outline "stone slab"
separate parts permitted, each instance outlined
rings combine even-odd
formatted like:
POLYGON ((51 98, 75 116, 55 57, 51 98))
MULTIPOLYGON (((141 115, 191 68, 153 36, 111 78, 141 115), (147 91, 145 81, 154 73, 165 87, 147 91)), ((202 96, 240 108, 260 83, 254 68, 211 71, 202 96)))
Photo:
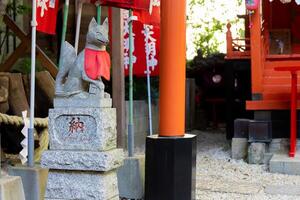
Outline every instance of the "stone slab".
POLYGON ((4 176, 0 178, 0 200, 25 200, 25 196, 22 182, 21 177, 13 176, 4 176))
POLYGON ((76 170, 99 171, 106 172, 120 167, 123 163, 124 158, 124 154, 122 149, 115 149, 111 150, 102 152, 86 151, 61 151, 55 150, 45 151, 42 156, 41 161, 41 166, 45 168, 53 169, 76 170))
POLYGON ((288 152, 284 153, 276 154, 274 154, 270 161, 269 168, 270 172, 275 173, 279 173, 293 175, 300 175, 300 151, 296 152, 296 156, 294 158, 290 158, 288 155, 288 152))
POLYGON ((138 156, 125 158, 124 163, 124 164, 118 171, 118 184, 120 197, 130 199, 143 199, 144 197, 144 191, 145 169, 145 157, 143 154, 142 156, 138 156))
POLYGON ((269 146, 269 152, 274 153, 283 153, 288 151, 289 147, 289 139, 287 138, 275 138, 274 140, 273 138, 269 146))
POLYGON ((269 185, 264 189, 265 193, 273 195, 284 195, 299 196, 300 194, 300 186, 298 185, 269 185))
MULTIPOLYGON (((58 198, 54 199, 50 198, 46 198, 43 200, 71 200, 69 199, 64 199, 66 198, 60 199, 56 199, 58 198)), ((113 197, 107 200, 120 200, 119 196, 114 196, 116 197, 113 197)))
POLYGON ((77 150, 100 151, 104 151, 116 148, 116 110, 113 108, 103 108, 99 109, 93 108, 71 108, 59 109, 49 109, 49 123, 50 145, 50 150, 77 150))
POLYGON ((264 143, 252 143, 249 145, 248 152, 248 160, 249 164, 264 164, 264 158, 266 150, 266 144, 264 143))
POLYGON ((244 159, 247 157, 248 145, 248 139, 246 138, 232 138, 231 153, 233 159, 239 159, 237 160, 244 159))
POLYGON ((111 108, 112 106, 112 99, 110 98, 99 98, 98 96, 94 95, 95 96, 90 96, 87 98, 74 98, 68 97, 70 98, 62 97, 58 97, 54 98, 54 108, 79 108, 77 107, 84 108, 111 108))
POLYGON ((48 178, 48 181, 45 198, 48 199, 57 199, 80 200, 107 200, 115 198, 119 194, 118 189, 117 176, 116 171, 105 173, 70 171, 50 170, 48 178))
POLYGON ((13 167, 9 167, 8 171, 9 175, 16 176, 20 176, 22 180, 26 200, 39 200, 44 198, 45 190, 47 181, 48 171, 47 169, 44 169, 38 166, 32 168, 21 166, 17 166, 13 167))
POLYGON ((201 183, 206 183, 204 184, 197 184, 197 190, 201 190, 213 192, 222 193, 232 193, 250 195, 256 194, 260 192, 263 188, 263 186, 259 184, 255 183, 250 183, 239 181, 232 181, 221 178, 217 180, 213 178, 208 177, 204 176, 206 177, 202 177, 201 183))

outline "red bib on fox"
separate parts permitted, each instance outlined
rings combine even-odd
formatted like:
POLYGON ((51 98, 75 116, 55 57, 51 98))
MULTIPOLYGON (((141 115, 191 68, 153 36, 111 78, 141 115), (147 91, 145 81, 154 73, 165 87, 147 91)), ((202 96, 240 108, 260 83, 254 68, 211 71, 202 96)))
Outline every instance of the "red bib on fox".
POLYGON ((109 54, 105 51, 101 50, 95 50, 87 48, 86 48, 84 53, 85 55, 84 63, 84 68, 86 73, 88 77, 94 80, 101 78, 99 77, 103 77, 107 80, 110 80, 110 67, 111 63, 110 62, 110 58, 109 54))

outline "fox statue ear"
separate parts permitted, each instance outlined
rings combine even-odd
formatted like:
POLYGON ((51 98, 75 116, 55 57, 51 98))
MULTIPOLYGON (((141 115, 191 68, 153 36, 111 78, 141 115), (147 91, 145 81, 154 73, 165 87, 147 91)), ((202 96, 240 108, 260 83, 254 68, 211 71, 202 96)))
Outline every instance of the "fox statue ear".
POLYGON ((89 30, 92 30, 93 28, 98 26, 97 22, 94 17, 93 19, 92 17, 92 19, 89 25, 89 30))
POLYGON ((104 23, 103 21, 102 26, 106 27, 104 28, 108 30, 108 26, 109 26, 108 22, 108 18, 105 18, 104 23))

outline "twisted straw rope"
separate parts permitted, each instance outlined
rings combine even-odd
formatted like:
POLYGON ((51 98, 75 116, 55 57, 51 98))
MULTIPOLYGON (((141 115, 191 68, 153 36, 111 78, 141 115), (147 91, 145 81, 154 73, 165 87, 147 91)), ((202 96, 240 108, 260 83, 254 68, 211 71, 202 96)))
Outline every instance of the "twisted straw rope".
MULTIPOLYGON (((41 158, 42 153, 46 150, 48 149, 49 142, 48 125, 48 118, 35 118, 34 121, 34 126, 39 127, 44 129, 40 131, 39 141, 40 147, 36 149, 35 150, 35 159, 34 157, 35 162, 39 162, 41 158)), ((19 126, 23 126, 24 124, 22 117, 16 116, 11 116, 6 114, 0 113, 0 124, 3 123, 3 124, 19 126)))
MULTIPOLYGON (((0 114, 0 124, 2 123, 10 125, 20 126, 24 125, 24 123, 22 117, 17 116, 13 116, 1 113, 0 114)), ((47 128, 48 126, 48 118, 35 118, 34 121, 34 126, 40 127, 43 128, 47 128)))

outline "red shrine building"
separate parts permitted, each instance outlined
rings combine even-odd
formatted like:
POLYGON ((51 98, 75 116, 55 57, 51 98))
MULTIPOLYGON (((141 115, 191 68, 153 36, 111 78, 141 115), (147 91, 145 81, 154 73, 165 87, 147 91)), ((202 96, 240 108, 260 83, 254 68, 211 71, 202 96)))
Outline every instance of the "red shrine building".
MULTIPOLYGON (((290 137, 296 140, 297 130, 297 114, 296 110, 300 108, 299 93, 300 89, 299 84, 300 77, 298 76, 300 69, 300 0, 246 0, 247 16, 238 16, 245 19, 245 38, 232 38, 230 29, 231 25, 227 24, 227 60, 251 60, 251 88, 252 98, 246 102, 246 109, 254 112, 254 120, 250 123, 254 123, 249 128, 249 138, 254 141, 258 140, 269 141, 275 137, 290 137)), ((291 139, 291 146, 295 145, 291 139)), ((290 156, 292 156, 293 152, 290 152, 290 156)))

